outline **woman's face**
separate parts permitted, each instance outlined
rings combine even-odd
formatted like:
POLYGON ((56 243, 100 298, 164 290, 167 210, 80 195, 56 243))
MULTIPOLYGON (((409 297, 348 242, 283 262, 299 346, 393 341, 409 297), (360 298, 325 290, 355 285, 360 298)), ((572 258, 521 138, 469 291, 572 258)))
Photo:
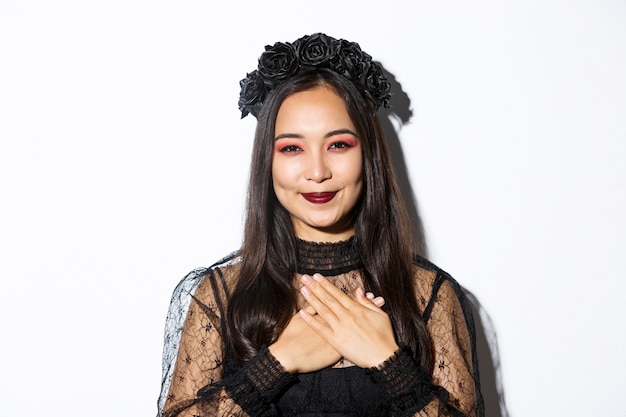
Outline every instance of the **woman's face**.
POLYGON ((362 192, 362 158, 361 141, 348 114, 343 100, 329 88, 319 87, 314 89, 295 93, 284 100, 278 112, 276 121, 272 169, 274 191, 280 203, 290 213, 296 236, 307 241, 330 242, 348 239, 354 232, 350 214, 362 192))

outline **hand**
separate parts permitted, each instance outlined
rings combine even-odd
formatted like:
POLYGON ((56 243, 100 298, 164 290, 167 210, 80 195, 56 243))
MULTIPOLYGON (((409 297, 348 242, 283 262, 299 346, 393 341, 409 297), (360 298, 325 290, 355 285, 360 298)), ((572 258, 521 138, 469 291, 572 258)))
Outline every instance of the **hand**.
MULTIPOLYGON (((301 316, 296 313, 292 318, 276 342, 268 347, 270 352, 281 364, 285 370, 291 373, 303 373, 316 371, 332 365, 336 363, 341 359, 341 355, 322 337, 309 326, 305 322, 301 316)), ((313 309, 307 307, 312 315, 315 313, 313 309)))
POLYGON ((358 366, 364 368, 377 366, 390 357, 398 348, 389 317, 374 301, 375 297, 371 299, 359 287, 356 291, 354 300, 347 295, 319 274, 315 274, 312 278, 306 275, 301 276, 303 285, 301 292, 310 306, 306 309, 302 309, 299 313, 303 320, 336 350, 343 357, 358 366), (311 314, 311 307, 318 314, 311 314))

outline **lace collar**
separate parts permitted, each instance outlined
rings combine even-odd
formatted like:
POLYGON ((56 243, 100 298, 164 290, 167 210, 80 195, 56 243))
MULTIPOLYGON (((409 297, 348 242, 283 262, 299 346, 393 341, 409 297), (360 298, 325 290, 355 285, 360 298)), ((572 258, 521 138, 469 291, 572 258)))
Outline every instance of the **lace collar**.
POLYGON ((354 237, 344 241, 328 243, 309 242, 297 238, 297 272, 301 274, 309 274, 320 273, 327 276, 332 276, 358 269, 362 266, 355 246, 354 237))

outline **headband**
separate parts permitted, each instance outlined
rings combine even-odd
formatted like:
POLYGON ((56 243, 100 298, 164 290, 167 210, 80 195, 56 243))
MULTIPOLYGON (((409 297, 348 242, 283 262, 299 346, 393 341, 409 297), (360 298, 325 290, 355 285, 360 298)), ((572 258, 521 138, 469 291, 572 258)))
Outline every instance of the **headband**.
POLYGON ((241 90, 238 104, 242 119, 249 114, 257 117, 264 102, 269 93, 284 81, 304 70, 319 69, 324 68, 329 69, 343 76, 352 82, 366 99, 370 101, 377 111, 381 106, 388 107, 391 96, 391 86, 380 65, 372 60, 371 56, 364 52, 357 43, 341 39, 336 39, 322 33, 304 36, 291 43, 276 42, 273 46, 267 46, 258 61, 258 67, 240 81, 241 90))

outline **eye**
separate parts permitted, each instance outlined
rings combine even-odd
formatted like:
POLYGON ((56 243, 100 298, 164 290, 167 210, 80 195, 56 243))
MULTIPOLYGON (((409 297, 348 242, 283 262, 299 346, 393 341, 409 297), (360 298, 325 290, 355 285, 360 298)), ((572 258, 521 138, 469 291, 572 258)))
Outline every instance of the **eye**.
POLYGON ((355 145, 346 141, 336 141, 331 144, 328 149, 346 149, 351 148, 355 145))
POLYGON ((299 146, 292 144, 288 144, 290 145, 285 145, 278 148, 278 152, 285 153, 290 153, 302 151, 302 150, 299 146))

